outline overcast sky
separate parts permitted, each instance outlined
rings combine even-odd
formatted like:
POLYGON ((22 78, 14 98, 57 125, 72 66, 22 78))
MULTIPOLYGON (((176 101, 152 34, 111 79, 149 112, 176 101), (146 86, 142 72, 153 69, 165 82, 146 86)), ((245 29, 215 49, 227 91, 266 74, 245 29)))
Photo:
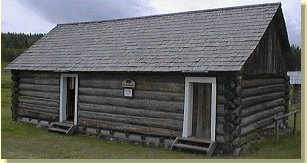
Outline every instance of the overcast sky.
POLYGON ((34 33, 47 33, 58 24, 63 23, 98 21, 123 18, 135 17, 171 13, 187 11, 199 10, 246 5, 277 2, 282 2, 282 8, 286 23, 290 44, 301 45, 301 0, 281 0, 277 1, 271 0, 237 0, 233 1, 227 0, 1 0, 1 32, 34 33))

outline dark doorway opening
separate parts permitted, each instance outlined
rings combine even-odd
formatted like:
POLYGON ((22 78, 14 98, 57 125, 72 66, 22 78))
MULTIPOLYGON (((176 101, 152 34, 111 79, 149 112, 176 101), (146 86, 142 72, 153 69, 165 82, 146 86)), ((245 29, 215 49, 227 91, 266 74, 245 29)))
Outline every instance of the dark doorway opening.
POLYGON ((73 77, 67 77, 67 94, 66 111, 66 120, 69 121, 74 121, 75 107, 75 78, 73 77))

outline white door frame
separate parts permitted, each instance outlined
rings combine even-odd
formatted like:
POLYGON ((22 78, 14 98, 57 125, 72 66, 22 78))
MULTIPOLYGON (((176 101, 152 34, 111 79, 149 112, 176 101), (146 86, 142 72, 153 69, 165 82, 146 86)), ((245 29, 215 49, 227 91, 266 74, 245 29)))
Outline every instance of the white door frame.
POLYGON ((78 123, 77 119, 78 117, 78 97, 78 74, 61 74, 60 85, 60 110, 59 121, 62 122, 66 120, 66 111, 67 93, 67 79, 68 77, 72 77, 75 78, 75 105, 74 112, 75 110, 74 119, 74 124, 77 125, 78 123))
POLYGON ((193 104, 193 83, 211 83, 212 85, 211 104, 211 141, 215 141, 215 137, 216 119, 216 78, 214 77, 185 77, 185 91, 184 110, 183 133, 182 136, 184 137, 188 137, 192 136, 192 124, 193 104))

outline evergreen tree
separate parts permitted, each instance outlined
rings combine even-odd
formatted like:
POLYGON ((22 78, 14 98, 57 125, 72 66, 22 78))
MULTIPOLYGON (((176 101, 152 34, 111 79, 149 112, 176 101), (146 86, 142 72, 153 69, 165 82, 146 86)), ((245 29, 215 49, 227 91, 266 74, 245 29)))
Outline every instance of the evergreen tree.
POLYGON ((290 71, 301 71, 301 48, 299 46, 291 45, 291 67, 290 71))
POLYGON ((1 33, 1 61, 7 62, 11 62, 12 61, 17 57, 25 50, 31 46, 33 44, 44 35, 42 34, 25 34, 21 33, 17 34, 18 33, 13 33, 7 32, 9 33, 1 33))

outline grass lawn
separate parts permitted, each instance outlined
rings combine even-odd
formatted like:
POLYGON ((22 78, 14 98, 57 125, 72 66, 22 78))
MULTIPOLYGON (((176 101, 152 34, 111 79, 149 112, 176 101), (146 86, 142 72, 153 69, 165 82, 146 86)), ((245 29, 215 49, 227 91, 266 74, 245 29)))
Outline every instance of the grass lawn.
MULTIPOLYGON (((104 158, 134 159, 209 159, 204 155, 183 153, 166 149, 160 148, 146 147, 139 145, 128 144, 124 142, 117 141, 101 140, 100 139, 82 135, 70 136, 69 137, 59 134, 46 132, 48 131, 43 128, 38 128, 32 125, 22 124, 11 120, 11 112, 10 108, 11 104, 11 93, 10 88, 11 82, 10 77, 10 73, 4 71, 1 75, 1 142, 1 159, 21 159, 25 158, 30 159, 42 158, 53 159, 106 159, 104 158)), ((252 146, 253 153, 243 157, 221 157, 228 159, 236 158, 245 159, 265 159, 269 158, 282 159, 284 158, 301 159, 301 117, 299 112, 297 119, 298 121, 297 125, 298 133, 294 138, 291 134, 285 134, 280 137, 280 144, 275 144, 274 137, 269 135, 265 140, 252 146)), ((294 121, 290 118, 289 122, 291 123, 294 121)), ((301 109, 292 107, 291 109, 301 109)))

